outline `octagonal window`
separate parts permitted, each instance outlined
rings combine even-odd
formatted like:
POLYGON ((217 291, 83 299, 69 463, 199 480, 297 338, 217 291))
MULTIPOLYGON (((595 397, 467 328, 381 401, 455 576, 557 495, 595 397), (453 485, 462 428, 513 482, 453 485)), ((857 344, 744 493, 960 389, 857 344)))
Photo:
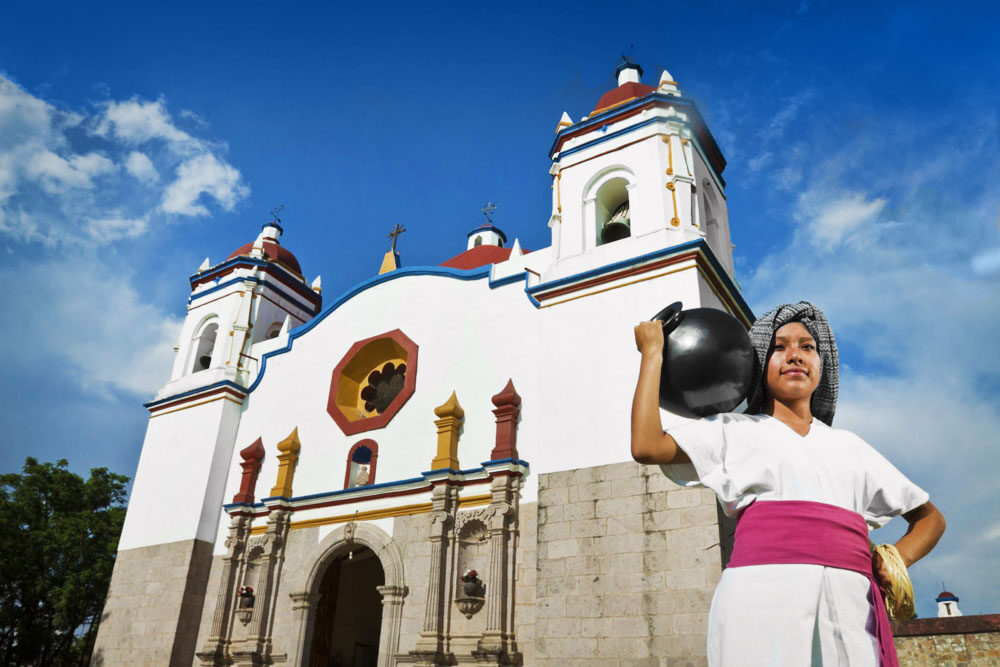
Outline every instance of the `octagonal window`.
POLYGON ((344 433, 348 435, 384 427, 406 402, 415 388, 417 345, 398 329, 354 343, 334 369, 328 403, 328 412, 344 433))

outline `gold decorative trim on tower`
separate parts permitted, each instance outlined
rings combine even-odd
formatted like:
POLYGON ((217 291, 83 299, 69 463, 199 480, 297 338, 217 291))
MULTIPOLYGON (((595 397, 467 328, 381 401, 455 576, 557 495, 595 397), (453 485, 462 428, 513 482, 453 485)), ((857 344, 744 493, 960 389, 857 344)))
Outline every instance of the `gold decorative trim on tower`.
POLYGON ((277 457, 279 465, 276 483, 271 492, 271 497, 291 497, 294 474, 301 445, 296 426, 288 437, 278 443, 277 448, 280 453, 277 457))
POLYGON ((454 390, 449 399, 443 404, 434 409, 435 415, 440 418, 435 421, 438 431, 437 454, 430 465, 432 470, 447 469, 459 470, 457 451, 459 432, 464 420, 464 410, 460 405, 454 390))

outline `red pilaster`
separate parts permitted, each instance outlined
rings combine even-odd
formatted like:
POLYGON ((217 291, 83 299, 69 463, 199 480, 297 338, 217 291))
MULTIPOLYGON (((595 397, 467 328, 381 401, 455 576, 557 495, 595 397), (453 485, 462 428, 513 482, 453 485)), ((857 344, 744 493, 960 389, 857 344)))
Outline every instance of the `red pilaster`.
POLYGON ((496 417, 496 444, 491 453, 491 460, 498 460, 510 458, 517 459, 516 439, 517 425, 520 410, 521 398, 516 391, 510 379, 503 389, 491 399, 496 408, 493 412, 496 417))
POLYGON ((242 476, 240 490, 233 498, 233 503, 253 503, 255 498, 255 488, 263 457, 265 453, 261 438, 258 438, 254 443, 239 452, 243 460, 241 464, 242 476))

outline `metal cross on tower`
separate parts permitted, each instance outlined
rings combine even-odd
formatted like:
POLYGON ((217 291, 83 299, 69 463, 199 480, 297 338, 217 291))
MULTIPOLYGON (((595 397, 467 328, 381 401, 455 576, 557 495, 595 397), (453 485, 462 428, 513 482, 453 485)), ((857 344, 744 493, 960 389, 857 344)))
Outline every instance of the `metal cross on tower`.
POLYGON ((491 215, 497 208, 492 202, 488 202, 481 210, 488 222, 491 226, 493 222, 491 215))
POLYGON ((281 218, 280 220, 279 213, 286 207, 282 204, 281 204, 270 212, 275 222, 279 224, 281 223, 281 218))
POLYGON ((391 250, 394 254, 396 251, 396 243, 398 236, 402 233, 406 231, 406 228, 401 227, 397 222, 393 231, 387 235, 388 238, 392 238, 392 248, 391 250))

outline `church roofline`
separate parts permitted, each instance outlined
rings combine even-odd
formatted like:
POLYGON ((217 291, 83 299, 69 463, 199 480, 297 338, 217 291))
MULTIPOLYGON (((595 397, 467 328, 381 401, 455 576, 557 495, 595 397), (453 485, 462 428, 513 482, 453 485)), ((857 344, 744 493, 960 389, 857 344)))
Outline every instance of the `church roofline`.
POLYGON ((599 113, 585 120, 564 128, 557 133, 548 154, 551 159, 561 158, 583 149, 621 135, 652 123, 676 121, 680 119, 653 118, 615 132, 607 134, 581 145, 560 152, 560 148, 564 142, 574 137, 583 135, 595 129, 616 121, 619 116, 628 117, 636 114, 648 106, 673 107, 684 113, 690 114, 688 123, 692 128, 696 145, 701 149, 708 165, 712 168, 720 182, 725 183, 722 175, 727 163, 722 152, 693 100, 655 92, 643 97, 599 113))
MULTIPOLYGON (((476 280, 490 277, 491 265, 469 270, 462 270, 436 266, 418 266, 397 269, 374 277, 359 283, 342 294, 308 322, 290 331, 288 341, 284 347, 265 353, 260 360, 260 369, 254 381, 247 390, 248 393, 254 391, 264 377, 268 358, 290 351, 294 340, 311 330, 335 310, 355 296, 379 284, 407 276, 428 275, 454 278, 460 280, 476 280)), ((499 286, 499 281, 490 286, 499 286)), ((523 272, 518 278, 523 279, 523 272)), ((505 280, 502 284, 507 284, 505 280)))
MULTIPOLYGON (((379 275, 357 284, 342 294, 308 322, 290 331, 286 345, 266 353, 260 358, 260 368, 255 379, 246 390, 248 394, 254 391, 263 380, 269 358, 288 352, 292 349, 294 340, 306 334, 342 305, 359 294, 385 282, 410 276, 437 276, 467 281, 487 278, 491 289, 517 282, 526 281, 527 272, 521 272, 495 280, 491 280, 492 264, 474 269, 464 270, 435 266, 422 266, 403 268, 379 275)), ((694 250, 706 259, 706 266, 711 269, 712 276, 705 279, 718 281, 725 294, 721 298, 725 303, 727 295, 731 300, 730 305, 740 312, 739 319, 752 323, 754 319, 753 313, 742 297, 738 288, 728 275, 703 239, 697 239, 567 277, 525 288, 526 296, 536 308, 542 307, 540 301, 536 296, 544 290, 623 269, 659 258, 694 250)))
MULTIPOLYGON (((189 277, 189 282, 193 290, 198 284, 215 280, 227 275, 240 266, 262 269, 266 273, 285 286, 295 291, 298 295, 311 303, 314 311, 318 312, 322 304, 322 296, 318 294, 308 285, 298 280, 288 280, 285 274, 288 270, 283 267, 281 271, 276 271, 274 262, 241 256, 226 261, 206 271, 194 274, 189 277)), ((189 295, 188 304, 206 294, 214 292, 233 281, 228 281, 220 285, 189 295)), ((236 280, 250 280, 250 277, 243 277, 236 280)), ((280 292, 272 283, 271 288, 280 292)))

